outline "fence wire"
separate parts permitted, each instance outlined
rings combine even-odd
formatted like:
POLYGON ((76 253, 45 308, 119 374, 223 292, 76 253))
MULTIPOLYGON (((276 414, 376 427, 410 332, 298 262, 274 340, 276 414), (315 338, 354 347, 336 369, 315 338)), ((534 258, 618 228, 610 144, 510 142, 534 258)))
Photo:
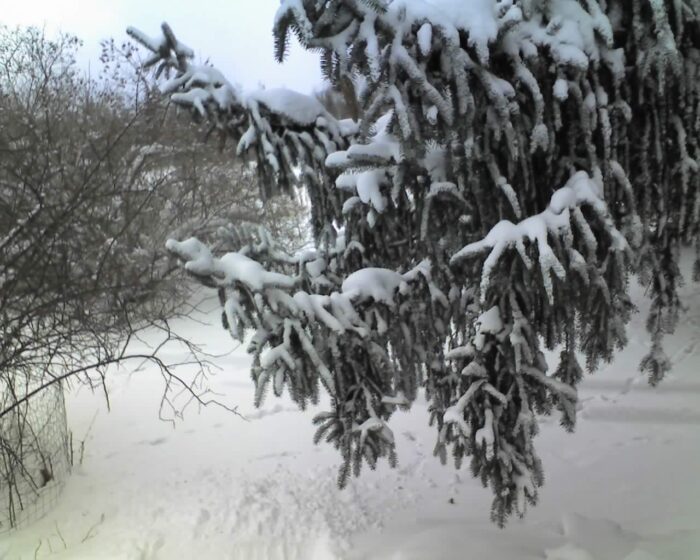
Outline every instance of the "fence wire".
MULTIPOLYGON (((70 472, 71 464, 69 439, 63 390, 60 383, 48 387, 0 419, 0 535, 13 529, 28 525, 44 516, 56 503, 70 472)), ((17 398, 6 389, 0 388, 0 411, 5 409, 17 398)), ((25 384, 22 389, 31 391, 31 384, 25 384)))

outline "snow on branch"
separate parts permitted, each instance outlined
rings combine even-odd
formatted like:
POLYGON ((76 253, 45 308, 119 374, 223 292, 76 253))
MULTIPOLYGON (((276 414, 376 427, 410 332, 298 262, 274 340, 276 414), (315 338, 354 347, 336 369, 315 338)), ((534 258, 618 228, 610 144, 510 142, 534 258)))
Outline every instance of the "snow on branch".
POLYGON ((240 253, 230 252, 219 258, 214 257, 206 246, 195 238, 190 238, 182 242, 171 239, 167 241, 166 248, 184 261, 186 270, 197 276, 212 276, 220 285, 232 285, 239 282, 254 291, 275 287, 292 288, 296 284, 294 279, 286 275, 266 270, 260 263, 240 253))
MULTIPOLYGON (((565 269, 550 246, 548 240, 549 233, 558 237, 571 232, 571 212, 576 213, 575 220, 579 224, 581 214, 576 211, 584 205, 590 207, 603 223, 612 240, 611 246, 614 251, 624 251, 630 249, 627 241, 614 225, 609 215, 607 206, 601 197, 599 185, 585 172, 579 171, 570 178, 565 185, 554 193, 547 208, 542 212, 516 223, 504 219, 496 224, 483 239, 469 244, 452 256, 450 264, 456 264, 486 250, 491 250, 483 265, 481 283, 481 299, 485 301, 492 271, 505 251, 515 246, 526 267, 531 268, 533 263, 527 254, 524 241, 536 242, 539 253, 539 263, 548 297, 553 300, 552 284, 550 275, 551 271, 563 280, 566 275, 565 269)), ((594 233, 587 227, 582 233, 590 237, 594 233)), ((595 244, 595 237, 588 242, 595 244)))

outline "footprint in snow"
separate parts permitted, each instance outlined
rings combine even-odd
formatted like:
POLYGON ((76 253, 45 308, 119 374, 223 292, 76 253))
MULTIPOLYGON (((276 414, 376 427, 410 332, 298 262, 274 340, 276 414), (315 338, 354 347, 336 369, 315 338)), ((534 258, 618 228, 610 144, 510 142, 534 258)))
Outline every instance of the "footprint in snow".
POLYGON ((211 514, 209 510, 205 508, 201 508, 195 524, 194 531, 194 537, 195 539, 202 536, 202 531, 205 525, 209 522, 211 518, 211 514))
POLYGON ((158 551, 165 545, 165 541, 162 535, 153 541, 147 541, 141 546, 136 547, 139 554, 137 558, 140 560, 155 560, 158 556, 157 557, 158 551))
POLYGON ((298 410, 292 407, 284 407, 278 403, 277 405, 270 409, 263 409, 246 415, 247 420, 257 420, 273 415, 285 412, 293 412, 298 410))
POLYGON ((293 453, 288 451, 283 452, 266 454, 255 457, 255 460, 263 460, 267 459, 276 458, 293 457, 299 454, 293 453))

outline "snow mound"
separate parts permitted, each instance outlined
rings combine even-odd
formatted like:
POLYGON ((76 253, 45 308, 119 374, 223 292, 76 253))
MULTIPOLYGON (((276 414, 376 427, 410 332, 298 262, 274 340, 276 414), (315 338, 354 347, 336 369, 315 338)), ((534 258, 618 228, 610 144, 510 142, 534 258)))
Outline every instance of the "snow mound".
POLYGON ((353 535, 380 526, 382 518, 402 501, 401 492, 393 499, 386 500, 391 493, 384 494, 373 491, 362 481, 353 481, 346 490, 338 490, 333 474, 327 469, 313 469, 306 474, 292 474, 281 464, 267 476, 244 479, 232 507, 234 524, 225 528, 231 532, 233 557, 248 560, 339 560, 347 557, 353 535))
POLYGON ((592 519, 576 513, 570 513, 563 516, 562 522, 563 532, 568 542, 562 546, 552 550, 547 550, 545 554, 546 560, 661 560, 639 546, 642 537, 634 533, 624 530, 618 523, 604 519, 592 519))
POLYGON ((562 522, 564 534, 570 542, 580 547, 587 549, 596 560, 618 560, 623 559, 629 554, 634 551, 635 545, 639 540, 639 536, 624 530, 618 523, 604 519, 592 519, 576 513, 571 513, 563 516, 562 522))

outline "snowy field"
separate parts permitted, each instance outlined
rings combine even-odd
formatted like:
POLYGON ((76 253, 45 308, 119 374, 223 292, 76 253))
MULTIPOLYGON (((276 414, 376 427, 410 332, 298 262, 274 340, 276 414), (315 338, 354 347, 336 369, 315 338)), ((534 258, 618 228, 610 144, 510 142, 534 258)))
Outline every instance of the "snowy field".
MULTIPOLYGON (((269 396, 261 410, 252 407, 253 391, 248 371, 250 360, 219 326, 217 300, 205 299, 198 321, 178 320, 176 328, 218 354, 234 349, 216 360, 221 370, 210 382, 226 404, 237 405, 246 420, 219 409, 190 409, 173 425, 157 419, 163 380, 153 368, 137 372, 115 371, 109 381, 112 409, 108 414, 103 398, 81 389, 68 397, 69 420, 76 442, 88 435, 82 464, 76 466, 59 503, 45 518, 0 540, 0 559, 77 559, 407 560, 700 560, 700 286, 690 283, 684 288, 689 310, 667 348, 675 369, 659 388, 650 388, 637 372, 638 361, 647 350, 644 302, 637 296, 642 312, 633 318, 628 348, 609 366, 587 378, 580 389, 581 410, 575 435, 563 433, 556 419, 545 419, 537 440, 547 479, 538 504, 523 520, 513 519, 504 531, 489 523, 490 492, 470 477, 467 465, 459 472, 433 458, 434 431, 428 427, 425 402, 418 401, 409 414, 398 412, 391 422, 397 441, 400 465, 395 471, 383 465, 375 472, 367 471, 341 492, 335 486, 338 456, 331 447, 312 444, 314 409, 299 413, 288 399, 269 396)), ((167 358, 178 360, 176 347, 167 358)))

